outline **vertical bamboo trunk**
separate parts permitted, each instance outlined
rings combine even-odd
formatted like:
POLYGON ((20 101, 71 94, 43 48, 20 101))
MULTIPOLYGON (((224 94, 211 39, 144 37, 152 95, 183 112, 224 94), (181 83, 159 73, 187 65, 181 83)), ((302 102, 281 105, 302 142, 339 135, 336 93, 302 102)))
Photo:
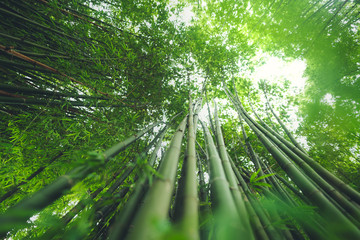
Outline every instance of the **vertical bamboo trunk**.
MULTIPOLYGON (((229 158, 231 165, 238 180, 240 184, 239 185, 239 189, 240 189, 243 196, 246 208, 249 214, 251 226, 254 232, 255 237, 256 239, 265 240, 269 240, 269 238, 267 234, 264 229, 263 225, 261 223, 259 218, 245 193, 245 190, 243 186, 247 186, 245 182, 234 163, 231 158, 229 158)), ((249 189, 247 189, 247 190, 249 194, 249 189)))
MULTIPOLYGON (((143 197, 148 190, 149 184, 147 176, 142 176, 136 184, 135 190, 118 215, 114 224, 109 226, 113 229, 109 239, 124 239, 126 235, 130 225, 133 220, 136 213, 136 209, 140 204, 143 197)), ((169 126, 169 123, 159 135, 159 139, 152 153, 149 158, 148 164, 152 167, 154 166, 156 157, 159 150, 164 136, 169 126)))
MULTIPOLYGON (((360 204, 360 193, 355 190, 327 170, 302 151, 281 136, 264 123, 263 122, 263 126, 256 124, 256 122, 250 118, 249 118, 261 131, 265 133, 267 137, 271 138, 271 140, 275 142, 279 142, 278 146, 284 151, 292 156, 295 154, 298 156, 309 165, 322 177, 326 180, 332 185, 340 191, 348 196, 352 200, 358 204, 360 204)), ((242 108, 241 103, 238 107, 242 108)))
POLYGON ((198 200, 197 189, 196 162, 196 156, 195 143, 196 139, 195 135, 192 105, 191 99, 189 105, 188 130, 188 141, 187 152, 186 156, 184 160, 185 168, 184 167, 185 173, 184 191, 183 200, 183 210, 181 218, 182 231, 186 239, 199 239, 198 224, 198 200))
POLYGON ((215 218, 215 237, 219 238, 230 239, 236 236, 241 236, 247 239, 252 239, 253 235, 252 230, 248 228, 247 222, 250 221, 239 216, 236 205, 232 196, 226 176, 222 165, 221 160, 217 151, 213 140, 208 130, 205 125, 201 122, 203 126, 207 147, 209 154, 210 172, 211 192, 211 196, 212 202, 215 208, 214 210, 215 218))
POLYGON ((319 190, 312 182, 308 180, 308 179, 278 148, 274 146, 272 142, 254 125, 253 120, 251 122, 250 118, 242 107, 238 99, 235 102, 235 99, 230 97, 230 100, 232 100, 238 112, 239 118, 243 118, 247 123, 253 130, 263 144, 268 150, 283 169, 293 180, 310 200, 313 204, 318 206, 321 214, 325 219, 330 219, 329 224, 330 223, 334 234, 341 238, 360 238, 360 233, 359 229, 336 208, 319 190))
POLYGON ((243 125, 242 121, 240 121, 241 129, 242 129, 243 137, 245 141, 245 145, 247 150, 246 152, 248 153, 249 157, 254 164, 256 169, 256 170, 260 170, 259 172, 259 176, 263 176, 264 174, 260 164, 260 162, 252 147, 251 143, 249 141, 243 125))
POLYGON ((239 217, 240 215, 244 226, 249 233, 248 239, 254 239, 250 225, 249 218, 245 205, 244 201, 239 190, 235 175, 229 160, 227 151, 226 150, 218 116, 217 106, 215 102, 215 129, 218 145, 220 156, 222 163, 229 185, 234 201, 238 211, 239 217))
POLYGON ((166 220, 169 208, 174 186, 178 161, 180 153, 181 144, 185 129, 187 118, 184 118, 173 137, 169 147, 165 154, 163 161, 159 169, 159 177, 155 180, 146 197, 144 204, 136 216, 133 223, 134 227, 127 238, 128 239, 138 240, 143 239, 159 239, 161 234, 157 229, 158 224, 164 224, 166 220))

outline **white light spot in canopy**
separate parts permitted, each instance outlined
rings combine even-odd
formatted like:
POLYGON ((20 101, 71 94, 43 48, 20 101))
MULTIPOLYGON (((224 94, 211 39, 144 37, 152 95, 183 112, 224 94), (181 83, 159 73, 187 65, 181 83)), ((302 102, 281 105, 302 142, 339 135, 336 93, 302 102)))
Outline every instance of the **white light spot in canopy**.
POLYGON ((291 82, 292 86, 299 88, 299 90, 303 90, 305 85, 306 78, 303 76, 306 66, 305 61, 298 59, 294 60, 286 61, 278 57, 271 56, 263 54, 259 54, 259 61, 263 61, 263 64, 259 65, 260 66, 255 67, 254 72, 249 75, 250 79, 257 83, 261 80, 265 80, 270 83, 278 83, 287 80, 291 82))

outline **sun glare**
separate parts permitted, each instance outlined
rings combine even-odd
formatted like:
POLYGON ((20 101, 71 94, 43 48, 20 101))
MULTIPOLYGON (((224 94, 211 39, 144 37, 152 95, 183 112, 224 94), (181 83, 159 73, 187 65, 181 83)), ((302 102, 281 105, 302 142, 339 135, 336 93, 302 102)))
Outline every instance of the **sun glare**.
POLYGON ((305 61, 298 59, 290 61, 285 61, 280 58, 272 56, 262 54, 260 60, 264 62, 264 64, 257 66, 253 72, 249 77, 257 83, 261 80, 265 80, 271 83, 277 83, 285 81, 283 80, 288 80, 291 82, 292 86, 296 87, 300 90, 304 89, 306 79, 304 76, 304 72, 306 68, 306 64, 305 61))

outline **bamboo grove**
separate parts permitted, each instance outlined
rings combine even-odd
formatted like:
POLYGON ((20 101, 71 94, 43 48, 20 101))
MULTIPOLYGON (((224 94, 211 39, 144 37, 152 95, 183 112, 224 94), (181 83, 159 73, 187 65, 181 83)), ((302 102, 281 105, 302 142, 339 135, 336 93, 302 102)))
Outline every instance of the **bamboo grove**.
MULTIPOLYGON (((357 128, 354 124, 358 110, 357 95, 353 91, 358 87, 355 51, 349 49, 357 44, 357 37, 349 37, 351 29, 358 28, 358 3, 351 1, 309 1, 305 4, 293 1, 245 1, 241 4, 229 1, 131 1, 5 0, 0 3, 0 120, 0 183, 0 239, 257 239, 261 240, 334 239, 360 239, 360 197, 358 181, 357 128), (241 73, 254 68, 258 49, 281 55, 306 58, 310 83, 303 98, 283 96, 291 91, 287 85, 275 85, 263 80, 257 86, 241 73), (337 96, 334 101, 343 114, 351 106, 352 112, 345 115, 351 123, 340 129, 338 138, 331 122, 344 122, 337 113, 315 124, 308 112, 327 90, 337 96), (304 112, 302 132, 290 129, 288 111, 295 101, 304 112), (351 62, 340 71, 332 70, 331 83, 338 81, 339 88, 325 87, 322 72, 339 64, 339 58, 351 62), (182 22, 182 12, 190 5, 196 16, 190 24, 182 22), (314 131, 322 127, 328 131, 329 142, 320 143, 314 131), (317 48, 325 44, 324 50, 340 54, 330 58, 317 48), (308 140, 307 145, 298 138, 302 133, 308 140), (315 26, 311 31, 303 32, 307 24, 315 26), (303 34, 298 39, 296 29, 303 34), (330 150, 326 146, 341 146, 330 150), (345 94, 347 88, 352 88, 349 94, 345 94)), ((327 111, 319 107, 321 115, 327 111)))

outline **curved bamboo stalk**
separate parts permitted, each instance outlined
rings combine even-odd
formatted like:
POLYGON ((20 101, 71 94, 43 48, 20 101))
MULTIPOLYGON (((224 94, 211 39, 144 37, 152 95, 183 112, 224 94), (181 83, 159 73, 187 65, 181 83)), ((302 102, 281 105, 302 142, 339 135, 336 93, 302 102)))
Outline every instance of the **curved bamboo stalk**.
POLYGON ((69 35, 54 29, 38 23, 30 19, 29 19, 17 14, 2 8, 0 8, 0 12, 1 12, 6 15, 22 20, 25 22, 32 24, 35 26, 36 26, 41 29, 44 29, 51 32, 55 33, 59 35, 73 40, 77 42, 81 42, 82 40, 71 36, 69 35))
MULTIPOLYGON (((294 153, 281 142, 276 138, 274 137, 264 129, 262 129, 264 134, 270 139, 286 154, 306 173, 309 178, 310 178, 316 183, 333 199, 342 207, 352 216, 356 219, 360 219, 360 210, 342 195, 331 185, 327 182, 320 176, 304 161, 298 156, 294 153)), ((260 131, 262 126, 259 126, 260 131)), ((358 225, 360 223, 354 222, 358 225)), ((253 119, 251 123, 254 123, 253 119)))
MULTIPOLYGON (((294 154, 298 156, 304 161, 322 177, 325 179, 340 191, 345 194, 358 204, 360 204, 360 193, 355 190, 338 178, 333 174, 319 164, 310 157, 274 131, 268 126, 264 122, 264 127, 257 125, 258 128, 265 133, 273 141, 277 143, 280 148, 292 157, 292 159, 299 159, 294 154)), ((249 119, 255 124, 257 123, 250 118, 249 119)))
POLYGON ((98 103, 88 103, 81 101, 63 101, 48 99, 37 99, 24 97, 20 98, 16 97, 4 97, 0 96, 0 103, 11 105, 38 105, 59 106, 64 106, 68 105, 71 106, 98 107, 126 107, 126 105, 118 104, 98 103))
POLYGON ((12 36, 2 33, 0 33, 0 37, 2 37, 7 38, 20 43, 26 44, 30 46, 36 47, 40 49, 52 52, 58 54, 62 55, 66 55, 66 53, 55 50, 45 46, 43 46, 33 42, 25 40, 24 39, 12 36))

